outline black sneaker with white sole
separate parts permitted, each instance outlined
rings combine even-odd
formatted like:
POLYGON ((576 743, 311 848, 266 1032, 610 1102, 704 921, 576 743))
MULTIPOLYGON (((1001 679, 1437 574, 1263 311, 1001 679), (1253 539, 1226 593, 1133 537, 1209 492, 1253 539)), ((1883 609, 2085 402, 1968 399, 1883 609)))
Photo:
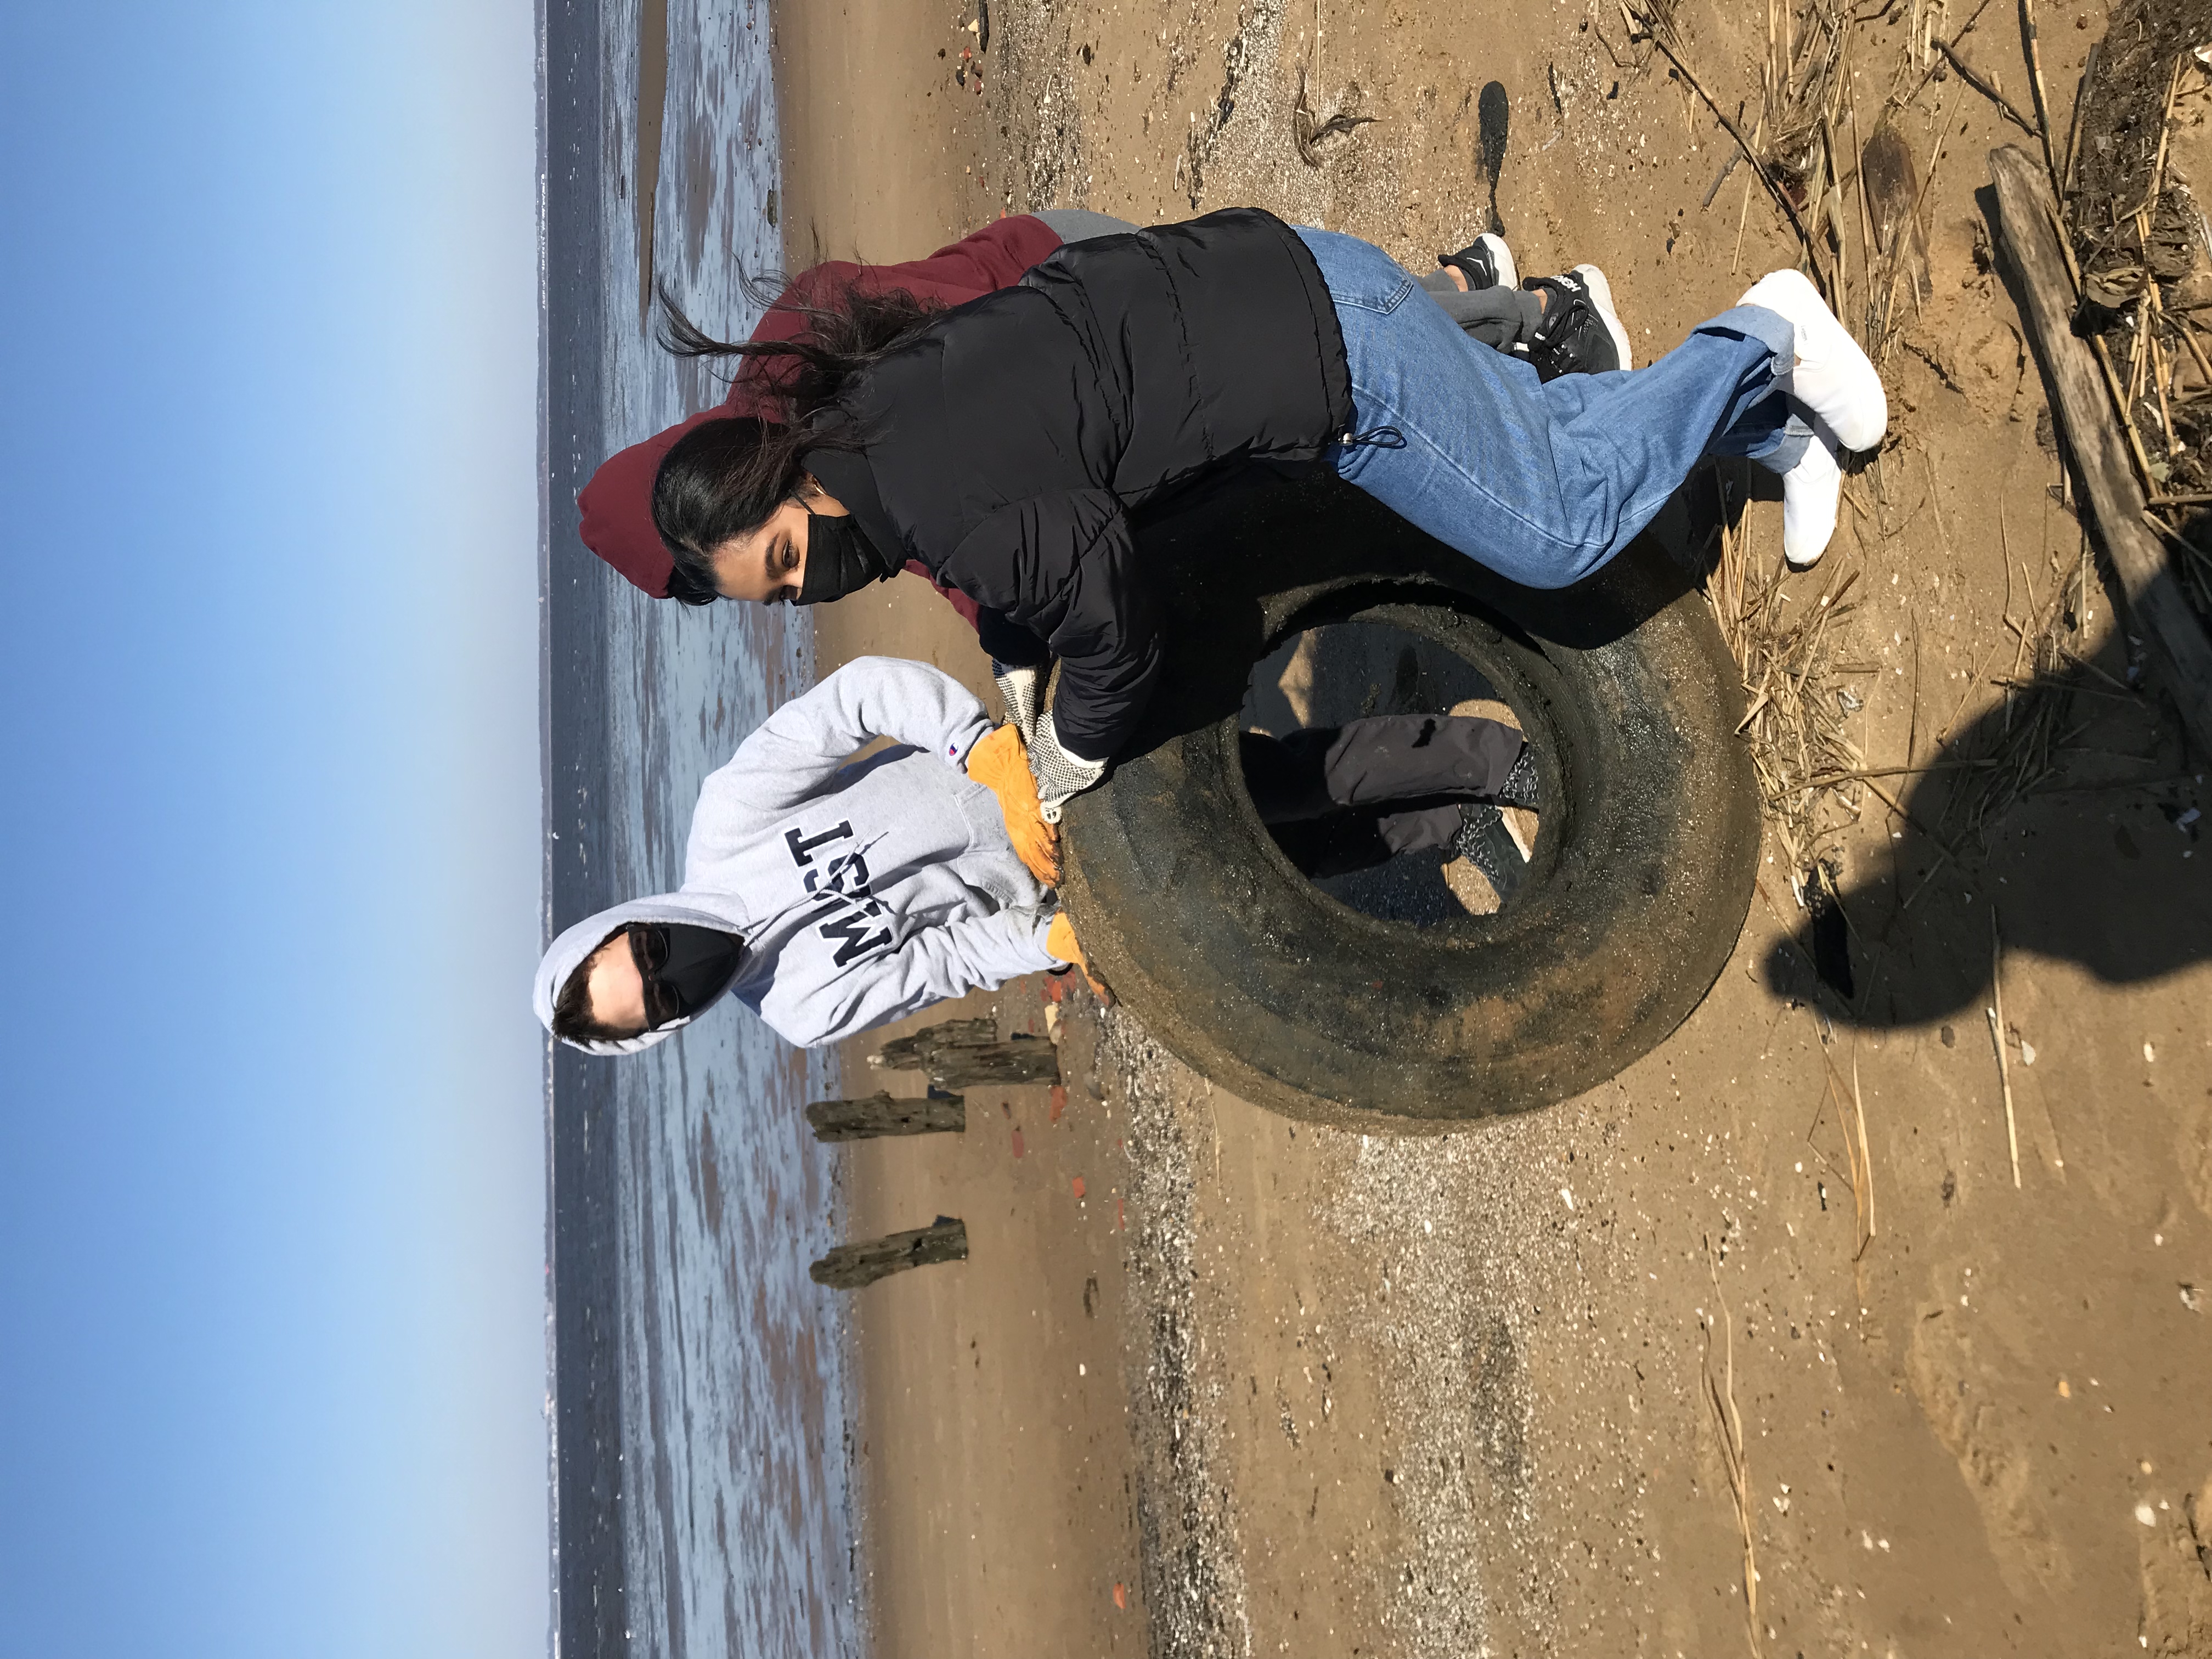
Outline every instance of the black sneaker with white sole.
POLYGON ((1461 807, 1461 824, 1452 843, 1454 850, 1482 871, 1501 905, 1510 901, 1525 877, 1527 861, 1505 825, 1499 807, 1492 802, 1472 803, 1461 807))
POLYGON ((1498 286, 1511 288, 1519 286, 1517 270, 1510 249, 1501 236, 1486 232, 1457 253, 1438 255, 1439 267, 1457 269, 1466 277, 1469 291, 1480 291, 1498 286))
POLYGON ((1629 338, 1614 310, 1608 282, 1597 266, 1585 264, 1557 276, 1529 279, 1523 287, 1546 295, 1546 313, 1533 337, 1522 349, 1545 382, 1574 373, 1595 374, 1633 367, 1629 338))
POLYGON ((1494 799, 1498 805, 1534 810, 1539 804, 1539 784, 1535 752, 1533 747, 1525 743, 1504 778, 1496 790, 1494 799))

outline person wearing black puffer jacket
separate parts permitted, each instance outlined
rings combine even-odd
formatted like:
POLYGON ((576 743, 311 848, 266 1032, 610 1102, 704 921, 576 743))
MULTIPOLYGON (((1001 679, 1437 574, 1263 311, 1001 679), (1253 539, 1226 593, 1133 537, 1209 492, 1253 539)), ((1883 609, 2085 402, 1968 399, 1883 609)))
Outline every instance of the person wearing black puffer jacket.
POLYGON ((805 340, 726 347, 675 319, 671 343, 690 353, 793 356, 789 424, 739 416, 702 422, 669 450, 654 483, 653 520, 692 590, 767 603, 828 601, 894 574, 911 559, 977 602, 984 644, 1000 665, 1034 671, 1056 655, 1062 671, 1051 709, 1036 708, 1035 681, 1009 691, 1014 718, 1025 722, 1045 817, 1097 779, 1141 717, 1161 657, 1148 595, 1132 558, 1128 512, 1237 462, 1321 462, 1442 541, 1524 586, 1563 587, 1596 569, 1634 538, 1704 454, 1745 454, 1784 474, 1786 532, 1825 544, 1836 513, 1836 450, 1879 442, 1887 411, 1875 371, 1802 276, 1777 272, 1650 368, 1542 380, 1530 365, 1476 344, 1437 305, 1409 302, 1416 280, 1371 245, 1247 209, 1064 247, 1011 288, 934 315, 895 296, 855 296, 805 340))

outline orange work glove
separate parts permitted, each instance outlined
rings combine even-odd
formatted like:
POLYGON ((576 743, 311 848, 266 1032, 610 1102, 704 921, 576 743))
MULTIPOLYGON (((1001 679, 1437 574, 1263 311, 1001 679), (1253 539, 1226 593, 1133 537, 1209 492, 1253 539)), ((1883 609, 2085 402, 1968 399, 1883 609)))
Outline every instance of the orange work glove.
POLYGON ((1055 915, 1048 931, 1046 951, 1056 959, 1071 963, 1079 970, 1094 994, 1103 1006, 1111 1007, 1115 1000, 1109 988, 1091 972, 1076 939, 1073 925, 1063 909, 1055 915))
POLYGON ((1060 878, 1056 828, 1045 822, 1020 731, 1010 721, 999 726, 972 746, 965 765, 969 778, 990 789, 998 799, 1012 845, 1023 863, 1040 882, 1056 886, 1060 878))

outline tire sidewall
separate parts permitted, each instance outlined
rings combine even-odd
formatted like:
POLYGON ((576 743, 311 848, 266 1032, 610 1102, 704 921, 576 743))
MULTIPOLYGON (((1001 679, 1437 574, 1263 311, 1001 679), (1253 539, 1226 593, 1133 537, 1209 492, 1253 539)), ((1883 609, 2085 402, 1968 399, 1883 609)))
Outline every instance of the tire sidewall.
POLYGON ((1147 1031, 1211 1080, 1257 1103, 1300 1117, 1376 1128, 1439 1128, 1566 1098, 1609 1077, 1656 1044, 1693 1009, 1734 949, 1755 873, 1759 825, 1748 759, 1731 732, 1742 703, 1739 679, 1705 601, 1657 548, 1638 543, 1595 581, 1557 595, 1513 587, 1449 550, 1338 500, 1331 506, 1357 532, 1334 573, 1222 558, 1216 580, 1190 582, 1171 598, 1163 671, 1146 734, 1106 781, 1067 811, 1065 896, 1088 955, 1147 1031), (1237 742, 1243 684, 1267 648, 1301 629, 1335 621, 1389 624, 1431 639, 1480 668, 1519 719, 1541 757, 1540 830, 1522 894, 1504 911, 1419 928, 1357 912, 1305 879, 1276 847, 1243 786, 1237 742))

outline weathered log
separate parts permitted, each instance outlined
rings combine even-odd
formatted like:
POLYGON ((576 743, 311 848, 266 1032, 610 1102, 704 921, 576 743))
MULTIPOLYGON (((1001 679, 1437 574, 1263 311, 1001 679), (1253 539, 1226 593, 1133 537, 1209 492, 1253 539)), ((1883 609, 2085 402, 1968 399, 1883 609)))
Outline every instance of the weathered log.
POLYGON ((933 1056, 923 1067, 931 1083, 941 1088, 956 1089, 976 1086, 1054 1083, 1060 1080, 1057 1048, 1050 1042, 1019 1036, 1009 1041, 982 1046, 947 1048, 933 1056))
POLYGON ((944 1021, 883 1045, 878 1055, 871 1057, 869 1064, 892 1069, 913 1069, 923 1066, 926 1055, 942 1048, 960 1046, 987 1046, 998 1041, 995 1020, 988 1018, 944 1021))
POLYGON ((884 1044, 878 1054, 869 1056, 870 1066, 895 1070, 921 1069, 936 1088, 955 1090, 978 1085, 1000 1085, 1057 1082, 1060 1079, 1056 1047, 1047 1041, 1022 1036, 1005 1042, 996 1038, 994 1021, 984 1019, 948 1021, 884 1044))
POLYGON ((963 1220, 939 1216, 931 1226, 867 1242, 838 1246, 810 1266, 810 1277, 817 1283, 831 1289, 858 1290, 885 1276, 921 1266, 963 1260, 968 1256, 967 1236, 963 1220))
POLYGON ((883 1136, 963 1132, 965 1126, 964 1098, 959 1095, 936 1091, 921 1098, 896 1098, 883 1091, 862 1099, 820 1101, 808 1104, 805 1114, 818 1142, 847 1141, 883 1136))
POLYGON ((2019 278, 2024 312, 2057 416, 2102 543, 2124 588, 2134 627, 2200 750, 2212 750, 2212 645, 2184 594, 2166 553, 2143 522, 2147 502, 2091 348, 2071 330, 2076 297, 2058 240, 2063 234, 2045 171, 2017 147, 2003 146, 1990 153, 2002 236, 2019 278))

